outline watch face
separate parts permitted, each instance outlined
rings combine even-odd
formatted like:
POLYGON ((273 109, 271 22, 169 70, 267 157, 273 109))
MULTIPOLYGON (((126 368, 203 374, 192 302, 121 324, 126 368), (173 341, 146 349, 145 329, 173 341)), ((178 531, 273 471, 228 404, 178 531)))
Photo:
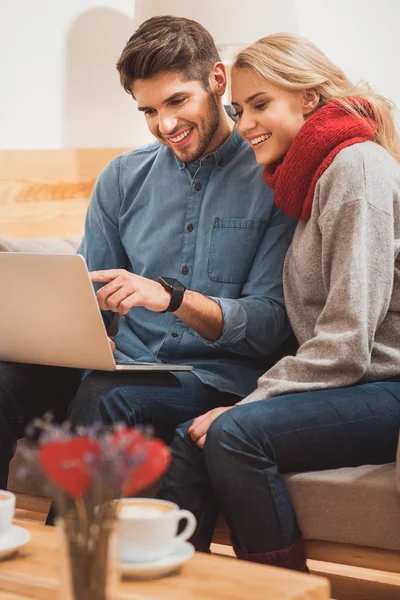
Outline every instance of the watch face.
POLYGON ((180 281, 174 278, 166 277, 161 277, 160 276, 159 281, 166 289, 172 293, 174 289, 178 290, 182 290, 184 291, 186 289, 180 281))
POLYGON ((168 283, 166 284, 173 286, 175 284, 176 280, 174 278, 164 277, 163 279, 168 283))
POLYGON ((172 293, 173 289, 173 284, 175 280, 173 278, 163 277, 161 278, 165 285, 164 286, 168 291, 172 293))
POLYGON ((184 285, 175 278, 163 277, 159 276, 158 281, 166 290, 171 293, 171 297, 169 305, 163 312, 174 312, 179 309, 183 301, 184 293, 186 289, 184 285))

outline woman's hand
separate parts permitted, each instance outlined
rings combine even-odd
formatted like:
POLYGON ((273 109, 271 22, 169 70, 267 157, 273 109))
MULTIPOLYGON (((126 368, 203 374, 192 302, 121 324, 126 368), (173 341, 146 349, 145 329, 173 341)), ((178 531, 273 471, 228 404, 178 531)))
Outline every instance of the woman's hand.
POLYGON ((207 433, 210 426, 217 417, 226 411, 235 407, 229 406, 227 407, 218 407, 209 411, 206 413, 194 419, 193 424, 189 427, 188 432, 194 442, 201 448, 203 447, 205 442, 207 433))

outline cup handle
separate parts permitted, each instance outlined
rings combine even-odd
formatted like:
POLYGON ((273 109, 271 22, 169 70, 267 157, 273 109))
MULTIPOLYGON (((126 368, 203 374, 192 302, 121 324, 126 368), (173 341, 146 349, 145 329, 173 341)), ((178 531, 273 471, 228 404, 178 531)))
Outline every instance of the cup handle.
POLYGON ((186 510, 178 510, 177 517, 178 521, 184 519, 188 520, 185 528, 180 534, 175 537, 174 542, 181 542, 185 541, 191 537, 195 531, 197 525, 197 521, 195 516, 190 511, 186 510))

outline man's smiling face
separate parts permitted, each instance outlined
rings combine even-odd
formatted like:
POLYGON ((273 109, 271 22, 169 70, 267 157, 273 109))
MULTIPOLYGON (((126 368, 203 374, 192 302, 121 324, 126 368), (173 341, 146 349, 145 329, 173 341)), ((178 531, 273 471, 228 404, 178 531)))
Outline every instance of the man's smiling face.
POLYGON ((214 147, 213 140, 220 123, 218 99, 213 92, 205 90, 200 81, 184 81, 179 73, 173 72, 160 74, 148 79, 137 79, 132 86, 132 94, 138 105, 138 109, 144 113, 149 130, 158 140, 172 150, 179 160, 186 162, 191 162, 200 159, 214 147))

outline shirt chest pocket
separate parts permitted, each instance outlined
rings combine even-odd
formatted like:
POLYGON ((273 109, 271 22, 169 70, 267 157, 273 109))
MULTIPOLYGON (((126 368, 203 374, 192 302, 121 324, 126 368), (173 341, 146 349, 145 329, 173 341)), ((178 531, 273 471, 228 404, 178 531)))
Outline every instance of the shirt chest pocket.
POLYGON ((222 283, 243 284, 247 279, 259 245, 264 235, 268 221, 259 219, 224 218, 215 218, 211 239, 208 267, 208 274, 211 280, 222 283))

